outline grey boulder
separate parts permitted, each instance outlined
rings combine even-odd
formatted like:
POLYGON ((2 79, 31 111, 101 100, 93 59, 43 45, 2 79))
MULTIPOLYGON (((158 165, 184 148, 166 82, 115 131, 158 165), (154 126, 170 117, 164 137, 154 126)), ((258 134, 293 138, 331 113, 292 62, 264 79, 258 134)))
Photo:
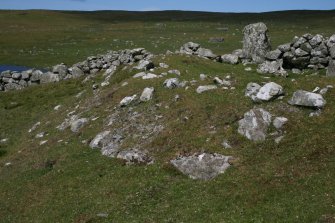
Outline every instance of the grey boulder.
POLYGON ((172 78, 165 80, 163 84, 164 87, 170 89, 176 88, 180 86, 179 85, 180 83, 178 78, 172 78))
POLYGON ((302 90, 295 91, 292 97, 289 102, 289 104, 294 105, 302 106, 311 107, 321 108, 325 106, 326 102, 321 94, 318 94, 302 90))
POLYGON ((222 55, 221 58, 221 59, 223 63, 234 64, 238 64, 239 62, 239 57, 238 55, 230 54, 224 54, 226 55, 222 55))
POLYGON ((72 132, 80 132, 78 131, 88 123, 88 119, 86 118, 82 118, 80 119, 74 120, 71 124, 70 128, 72 132))
POLYGON ((140 101, 144 102, 149 101, 152 99, 154 91, 154 88, 152 87, 146 87, 143 91, 140 97, 140 101))
POLYGON ((256 95, 256 98, 259 100, 264 101, 268 101, 283 94, 284 92, 282 86, 279 85, 273 82, 271 82, 266 84, 262 87, 261 87, 256 95))
POLYGON ((232 158, 230 156, 226 156, 219 154, 215 154, 204 153, 199 155, 195 154, 190 156, 181 156, 175 159, 170 161, 171 164, 181 172, 186 175, 193 179, 210 180, 225 172, 230 166, 229 160, 232 158))

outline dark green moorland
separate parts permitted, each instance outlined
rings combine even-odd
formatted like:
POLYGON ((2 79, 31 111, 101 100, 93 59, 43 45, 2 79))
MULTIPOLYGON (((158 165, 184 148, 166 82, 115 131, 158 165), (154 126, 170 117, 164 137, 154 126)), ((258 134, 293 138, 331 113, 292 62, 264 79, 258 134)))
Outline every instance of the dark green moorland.
MULTIPOLYGON (((227 91, 220 89, 199 95, 195 93, 195 86, 186 91, 182 89, 168 90, 162 87, 162 79, 144 81, 130 78, 136 72, 120 69, 112 78, 111 85, 101 89, 101 103, 84 112, 87 117, 97 116, 101 118, 85 126, 77 135, 68 130, 61 132, 55 129, 78 104, 82 109, 93 100, 92 83, 83 84, 81 79, 33 87, 15 92, 0 93, 0 139, 9 138, 8 142, 0 144, 0 222, 327 222, 335 222, 335 90, 330 91, 324 96, 328 103, 319 117, 308 118, 311 109, 299 108, 294 112, 286 102, 295 90, 302 89, 311 91, 317 86, 335 85, 335 80, 325 76, 325 71, 321 71, 315 76, 311 70, 303 75, 290 74, 289 78, 275 77, 270 78, 285 88, 286 96, 282 102, 274 101, 258 105, 279 116, 285 116, 290 120, 285 128, 286 136, 280 144, 276 144, 270 136, 265 142, 254 143, 237 134, 237 120, 256 105, 243 95, 248 82, 263 82, 268 80, 255 72, 245 72, 243 65, 226 65, 194 57, 171 55, 163 59, 161 55, 155 58, 156 63, 163 61, 181 71, 183 80, 199 79, 200 73, 224 77, 231 74, 236 90, 227 91), (106 118, 123 97, 140 92, 147 86, 155 86, 156 92, 153 101, 135 106, 136 111, 143 112, 158 103, 163 103, 158 113, 163 115, 166 128, 148 147, 148 151, 156 158, 155 164, 148 166, 127 166, 118 160, 105 157, 81 142, 94 137, 101 129, 106 118), (182 153, 190 153, 199 151, 216 152, 237 158, 227 172, 210 181, 200 181, 189 179, 170 166, 169 160, 182 153), (35 133, 47 131, 47 143, 41 147, 35 133), (221 145, 223 139, 229 139, 234 149, 223 149, 221 145), (28 129, 39 120, 41 124, 34 134, 29 134, 28 129), (172 102, 176 94, 182 95, 180 101, 172 102), (79 101, 74 95, 86 90, 79 101), (128 81, 128 86, 120 88, 122 81, 128 81), (54 111, 54 106, 62 104, 60 111, 54 111), (98 213, 106 213, 109 217, 100 217, 98 213), (210 133, 213 125, 217 133, 210 133)), ((273 46, 288 42, 296 35, 307 33, 329 35, 335 33, 335 11, 297 11, 254 14, 233 14, 190 12, 116 12, 0 11, 0 64, 11 64, 38 67, 48 67, 63 62, 70 65, 83 60, 88 56, 119 49, 143 47, 156 54, 177 50, 184 43, 190 41, 197 42, 219 54, 227 53, 241 47, 242 29, 246 24, 261 21, 268 25, 273 46), (223 36, 226 42, 217 44, 208 43, 208 38, 223 36), (217 28, 229 27, 227 32, 217 28)), ((102 77, 98 74, 96 81, 101 81, 102 77)), ((212 82, 207 80, 200 84, 212 82)))

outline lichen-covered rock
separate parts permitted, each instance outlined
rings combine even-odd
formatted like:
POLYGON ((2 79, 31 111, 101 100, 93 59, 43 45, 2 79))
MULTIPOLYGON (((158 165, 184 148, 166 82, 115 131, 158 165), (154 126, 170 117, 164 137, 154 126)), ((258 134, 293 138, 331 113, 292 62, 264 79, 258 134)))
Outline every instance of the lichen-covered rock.
POLYGON ((273 121, 273 126, 277 129, 281 129, 288 121, 289 120, 285 117, 276 117, 273 121))
POLYGON ((176 88, 180 86, 179 85, 180 83, 178 78, 172 78, 165 80, 163 84, 164 87, 170 89, 176 88))
POLYGON ((259 100, 264 101, 268 101, 283 94, 284 92, 282 86, 279 85, 273 82, 271 82, 266 84, 262 87, 261 87, 256 95, 256 98, 259 100))
POLYGON ((261 63, 264 62, 265 57, 267 53, 271 50, 271 47, 268 34, 268 30, 267 26, 263 23, 254 23, 256 24, 251 24, 245 27, 243 31, 244 35, 243 44, 243 51, 245 58, 250 59, 257 63, 261 63))
POLYGON ((282 66, 283 62, 283 60, 278 60, 276 61, 266 61, 261 64, 259 64, 257 71, 258 73, 265 74, 273 74, 281 76, 286 76, 287 74, 287 73, 282 66))
POLYGON ((179 171, 193 179, 210 180, 225 172, 230 166, 229 160, 232 158, 230 156, 226 156, 219 154, 215 154, 204 153, 202 154, 196 154, 189 156, 181 156, 175 159, 170 161, 172 165, 178 169, 179 171))
POLYGON ((63 78, 66 77, 66 76, 68 72, 68 67, 64 64, 58 64, 60 65, 55 65, 52 70, 53 73, 58 74, 59 74, 59 76, 63 78))
POLYGON ((122 99, 119 104, 121 107, 127 106, 135 100, 136 100, 137 96, 136 94, 132 96, 128 96, 122 99))
POLYGON ((259 89, 262 87, 259 84, 255 83, 251 83, 253 82, 249 83, 248 82, 245 92, 245 96, 252 98, 254 101, 254 98, 257 94, 259 91, 259 89))
POLYGON ((231 54, 224 54, 226 55, 222 55, 221 58, 221 59, 223 63, 234 64, 238 64, 239 62, 239 57, 237 55, 231 54))
POLYGON ((295 91, 292 97, 289 102, 289 104, 294 105, 302 106, 311 107, 321 108, 325 106, 326 102, 322 96, 322 95, 306 91, 302 90, 295 91))
POLYGON ((124 160, 128 165, 131 164, 147 164, 145 165, 153 164, 154 161, 152 157, 149 156, 146 152, 140 151, 136 149, 129 149, 131 150, 126 150, 118 152, 118 153, 116 156, 116 158, 124 160))
POLYGON ((267 56, 265 56, 267 60, 276 60, 280 58, 280 57, 283 53, 281 50, 277 49, 276 50, 270 51, 265 55, 267 56))
POLYGON ((40 77, 40 82, 41 84, 50 83, 58 82, 60 81, 60 77, 59 74, 50 72, 49 72, 42 74, 40 77))
POLYGON ((88 123, 88 119, 86 118, 80 118, 82 119, 78 119, 72 122, 71 125, 71 131, 76 133, 77 132, 88 123))
POLYGON ((244 114, 244 118, 237 123, 239 124, 238 133, 239 133, 244 136, 253 141, 264 141, 266 138, 268 129, 271 123, 272 115, 268 112, 265 110, 261 108, 256 108, 258 109, 252 109, 244 114))

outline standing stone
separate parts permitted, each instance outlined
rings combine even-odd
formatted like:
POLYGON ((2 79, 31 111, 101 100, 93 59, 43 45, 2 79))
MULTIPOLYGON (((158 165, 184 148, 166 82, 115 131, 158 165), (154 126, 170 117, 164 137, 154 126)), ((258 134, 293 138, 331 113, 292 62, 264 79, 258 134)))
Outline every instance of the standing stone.
POLYGON ((238 122, 239 124, 238 133, 239 133, 244 136, 253 141, 264 141, 266 138, 268 129, 271 123, 271 121, 272 117, 270 113, 261 108, 257 108, 259 109, 252 109, 246 113, 244 114, 244 118, 238 122))
POLYGON ((330 60, 327 70, 327 76, 331 77, 335 77, 335 60, 330 60))
POLYGON ((245 58, 250 59, 257 63, 262 63, 264 60, 267 53, 271 50, 271 46, 269 41, 268 32, 267 26, 263 23, 254 23, 256 24, 251 24, 245 27, 243 31, 244 35, 243 44, 243 51, 245 58))

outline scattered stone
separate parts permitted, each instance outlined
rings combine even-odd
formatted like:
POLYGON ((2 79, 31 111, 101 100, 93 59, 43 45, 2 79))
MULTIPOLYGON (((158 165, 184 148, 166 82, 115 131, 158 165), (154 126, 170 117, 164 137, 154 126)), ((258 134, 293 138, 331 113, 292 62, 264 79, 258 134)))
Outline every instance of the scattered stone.
POLYGON ((245 95, 245 96, 249 97, 254 100, 254 99, 259 91, 261 87, 259 84, 255 83, 251 83, 253 82, 249 83, 248 83, 246 88, 245 95))
POLYGON ((72 122, 71 125, 71 131, 75 133, 79 132, 79 130, 87 124, 89 120, 86 118, 80 118, 82 119, 78 119, 72 122))
POLYGON ((40 146, 45 144, 49 141, 47 140, 43 140, 45 141, 41 141, 39 144, 40 146))
POLYGON ((149 101, 152 99, 154 91, 154 88, 152 87, 146 87, 143 91, 140 97, 140 101, 144 102, 149 101))
POLYGON ((54 110, 57 111, 63 106, 60 105, 58 105, 54 107, 54 110))
POLYGON ((319 109, 315 111, 314 111, 309 114, 309 117, 317 117, 321 115, 321 110, 319 109))
POLYGON ((170 66, 165 63, 159 63, 159 65, 160 67, 165 69, 170 68, 168 67, 170 66))
POLYGON ((163 86, 169 89, 171 89, 179 87, 179 85, 180 83, 178 78, 172 78, 165 80, 163 84, 163 86))
POLYGON ((260 88, 256 96, 257 99, 260 100, 264 101, 268 101, 281 95, 284 93, 282 86, 279 85, 273 82, 271 82, 264 85, 264 86, 260 88))
POLYGON ((45 136, 45 132, 41 132, 41 133, 36 134, 35 138, 43 138, 45 136))
POLYGON ((274 61, 278 59, 279 59, 282 54, 282 51, 278 49, 271 51, 266 54, 265 58, 269 60, 274 61))
POLYGON ((250 72, 248 71, 252 71, 252 68, 250 67, 247 67, 243 70, 250 72))
POLYGON ((172 165, 178 169, 179 171, 193 179, 210 180, 225 172, 230 166, 229 161, 231 158, 230 156, 226 156, 219 154, 215 154, 204 153, 199 155, 195 154, 190 156, 181 156, 175 159, 170 161, 172 165))
POLYGON ((275 143, 278 144, 283 140, 284 136, 280 136, 276 138, 275 139, 275 143))
POLYGON ((154 163, 154 160, 146 153, 135 149, 131 149, 131 150, 120 151, 117 155, 116 158, 126 161, 126 164, 130 165, 131 164, 144 164, 149 165, 154 163))
POLYGON ((181 72, 178 70, 169 70, 168 73, 171 74, 175 74, 179 76, 181 75, 181 72))
POLYGON ((222 142, 222 146, 226 149, 232 149, 232 147, 227 140, 225 140, 222 142))
POLYGON ((207 85, 205 86, 199 86, 196 90, 197 93, 200 94, 206 91, 217 89, 217 86, 215 85, 207 85))
POLYGON ((222 55, 221 58, 221 59, 223 63, 234 64, 238 64, 239 62, 239 57, 237 55, 231 54, 224 54, 226 55, 222 55))
POLYGON ((214 83, 219 85, 222 86, 230 87, 231 86, 231 82, 229 81, 223 80, 217 77, 215 77, 213 81, 214 81, 214 83))
POLYGON ((37 129, 37 127, 41 125, 41 122, 38 122, 34 124, 28 131, 28 133, 30 133, 37 129))
POLYGON ((281 129, 288 121, 288 119, 284 117, 277 117, 273 120, 273 124, 276 129, 281 129))
POLYGON ((209 40, 210 43, 220 43, 224 42, 224 38, 222 37, 211 37, 209 40))
POLYGON ((140 70, 146 70, 144 71, 154 68, 154 65, 152 61, 146 60, 143 60, 139 61, 138 65, 133 68, 140 70))
POLYGON ((0 142, 1 143, 5 143, 10 139, 6 138, 3 138, 5 139, 1 139, 0 142))
POLYGON ((200 74, 200 80, 203 81, 207 78, 207 75, 203 74, 200 74))
POLYGON ((259 65, 257 71, 258 73, 265 74, 270 73, 268 74, 273 74, 282 76, 286 76, 287 74, 287 73, 283 68, 282 66, 283 62, 282 60, 278 60, 276 61, 266 61, 259 65))
POLYGON ((293 75, 294 74, 302 74, 302 71, 300 69, 294 68, 292 70, 293 75))
POLYGON ((268 129, 271 123, 272 115, 268 112, 265 110, 261 108, 256 108, 258 109, 252 109, 244 114, 244 118, 238 122, 239 125, 238 132, 242 135, 253 141, 264 141, 266 138, 268 129))
POLYGON ((299 90, 295 92, 294 93, 290 101, 289 100, 289 104, 294 105, 302 106, 311 107, 321 108, 325 106, 326 102, 323 98, 322 95, 306 91, 302 90, 299 90))
POLYGON ((136 94, 132 96, 128 96, 122 99, 120 103, 119 103, 121 107, 127 106, 135 100, 136 100, 137 96, 136 94))

